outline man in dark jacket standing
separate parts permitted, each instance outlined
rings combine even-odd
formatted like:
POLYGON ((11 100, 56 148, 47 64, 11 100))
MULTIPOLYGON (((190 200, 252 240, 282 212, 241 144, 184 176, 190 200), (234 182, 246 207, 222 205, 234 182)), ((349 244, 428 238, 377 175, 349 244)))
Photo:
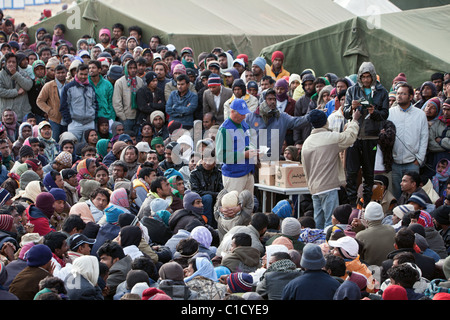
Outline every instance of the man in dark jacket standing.
POLYGON ((377 80, 377 76, 375 68, 371 62, 363 62, 359 68, 357 83, 348 89, 344 106, 344 115, 346 119, 351 119, 353 110, 359 109, 361 113, 359 121, 360 130, 356 141, 353 146, 348 148, 346 154, 346 172, 347 193, 350 203, 355 208, 357 204, 357 178, 360 167, 362 168, 363 184, 363 204, 364 208, 371 200, 374 175, 375 158, 381 125, 386 121, 389 115, 389 103, 388 92, 377 80))
MULTIPOLYGON (((294 116, 302 116, 306 115, 309 111, 309 105, 311 100, 311 96, 316 93, 314 85, 315 78, 313 74, 307 72, 302 79, 302 86, 305 93, 302 97, 299 98, 295 104, 294 112, 294 116)), ((294 142, 297 148, 301 150, 303 143, 312 131, 312 125, 306 125, 302 127, 294 129, 293 132, 294 142)))
POLYGON ((197 193, 201 196, 204 208, 204 214, 208 219, 208 224, 216 228, 217 224, 213 215, 213 207, 216 202, 217 196, 222 189, 223 189, 222 176, 221 170, 216 166, 214 150, 210 155, 205 155, 198 166, 191 172, 190 179, 191 190, 197 193))

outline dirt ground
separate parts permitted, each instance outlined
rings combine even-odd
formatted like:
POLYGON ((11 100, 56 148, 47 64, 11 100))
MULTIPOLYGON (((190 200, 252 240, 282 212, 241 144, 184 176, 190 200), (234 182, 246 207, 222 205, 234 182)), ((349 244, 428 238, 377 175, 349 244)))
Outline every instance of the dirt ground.
POLYGON ((60 4, 48 4, 33 6, 26 6, 25 9, 7 9, 3 10, 4 14, 4 17, 10 16, 15 19, 15 26, 23 22, 29 27, 35 24, 39 19, 44 9, 48 9, 52 11, 52 15, 56 15, 60 11, 61 11, 64 4, 69 4, 73 1, 62 0, 60 4))

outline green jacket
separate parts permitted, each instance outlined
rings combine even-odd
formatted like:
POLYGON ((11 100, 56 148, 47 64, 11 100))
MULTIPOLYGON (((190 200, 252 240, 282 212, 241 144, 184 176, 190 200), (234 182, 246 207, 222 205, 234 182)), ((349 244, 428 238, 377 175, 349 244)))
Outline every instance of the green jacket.
POLYGON ((98 117, 103 117, 111 120, 115 120, 116 116, 112 103, 114 88, 112 84, 101 76, 100 77, 100 81, 96 86, 92 81, 89 75, 89 80, 90 84, 94 87, 96 94, 99 109, 98 110, 98 117))

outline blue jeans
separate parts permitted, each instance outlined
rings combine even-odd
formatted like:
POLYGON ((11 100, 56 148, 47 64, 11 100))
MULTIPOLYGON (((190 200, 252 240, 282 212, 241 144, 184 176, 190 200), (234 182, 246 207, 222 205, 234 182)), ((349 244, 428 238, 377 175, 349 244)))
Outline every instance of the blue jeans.
POLYGON ((213 227, 213 228, 217 228, 217 221, 216 223, 213 213, 214 204, 212 195, 207 194, 207 195, 202 196, 203 210, 203 214, 207 217, 208 221, 207 224, 213 227))
POLYGON ((316 195, 312 195, 313 206, 314 210, 314 218, 316 225, 316 229, 323 229, 328 226, 332 224, 331 220, 332 214, 335 208, 339 205, 339 201, 338 190, 331 190, 331 191, 323 193, 316 195))
POLYGON ((127 131, 135 132, 134 133, 136 136, 138 132, 138 126, 136 126, 136 120, 134 119, 128 119, 122 122, 124 129, 125 133, 127 131))
POLYGON ((409 171, 413 171, 419 173, 419 171, 420 167, 417 165, 413 163, 403 164, 397 164, 394 162, 392 166, 392 192, 395 198, 398 200, 402 193, 400 184, 405 173, 409 171))
POLYGON ((58 142, 59 142, 60 136, 63 133, 67 131, 67 126, 64 126, 58 123, 49 120, 52 130, 52 137, 58 142))

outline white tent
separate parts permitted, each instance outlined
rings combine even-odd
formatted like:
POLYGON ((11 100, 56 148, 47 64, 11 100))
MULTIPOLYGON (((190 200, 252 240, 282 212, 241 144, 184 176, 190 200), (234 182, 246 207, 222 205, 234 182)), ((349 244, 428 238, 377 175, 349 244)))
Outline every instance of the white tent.
POLYGON ((389 13, 399 12, 403 10, 401 10, 391 2, 387 0, 334 0, 334 2, 347 10, 356 16, 368 16, 384 14, 389 13))

